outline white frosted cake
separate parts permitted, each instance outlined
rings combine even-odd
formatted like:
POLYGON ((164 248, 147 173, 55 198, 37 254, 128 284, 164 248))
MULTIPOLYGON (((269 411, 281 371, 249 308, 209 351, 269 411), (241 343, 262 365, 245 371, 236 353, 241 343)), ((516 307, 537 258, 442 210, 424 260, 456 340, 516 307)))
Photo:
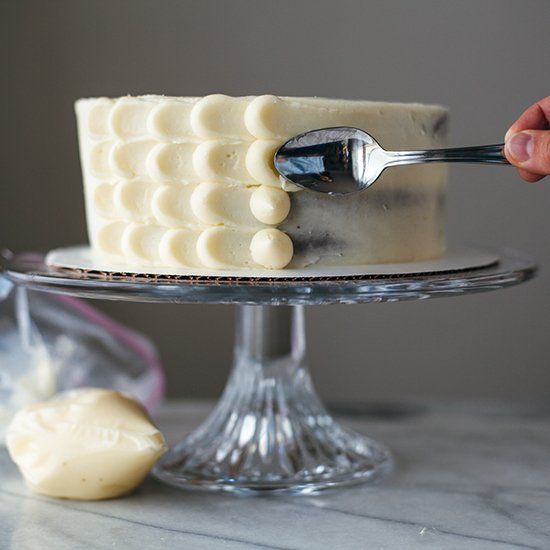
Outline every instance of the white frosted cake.
POLYGON ((240 97, 213 95, 202 98, 151 96, 81 99, 76 103, 88 229, 94 257, 143 271, 152 266, 168 273, 175 268, 260 269, 306 268, 310 266, 345 266, 418 261, 438 258, 445 250, 444 218, 446 171, 443 165, 423 165, 392 168, 368 191, 337 198, 299 189, 284 183, 273 167, 275 150, 288 138, 311 129, 338 126, 352 126, 367 130, 387 149, 415 149, 445 146, 447 111, 438 106, 270 96, 240 97))

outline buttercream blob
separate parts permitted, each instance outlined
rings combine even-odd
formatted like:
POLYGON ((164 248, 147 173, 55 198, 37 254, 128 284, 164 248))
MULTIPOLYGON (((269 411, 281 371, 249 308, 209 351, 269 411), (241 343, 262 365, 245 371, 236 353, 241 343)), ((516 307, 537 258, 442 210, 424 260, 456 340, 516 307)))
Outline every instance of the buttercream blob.
POLYGON ((6 442, 9 454, 19 468, 29 488, 38 493, 53 497, 86 500, 113 498, 129 493, 141 483, 155 462, 167 449, 162 435, 152 422, 144 408, 134 399, 124 394, 106 389, 86 388, 65 393, 49 401, 28 406, 16 414, 7 431, 6 442))
POLYGON ((272 225, 279 224, 283 222, 288 215, 291 204, 290 199, 287 193, 281 189, 273 188, 266 186, 260 186, 252 194, 250 200, 250 208, 254 216, 261 222, 272 225))
POLYGON ((267 269, 284 269, 290 262, 293 255, 293 245, 291 240, 286 234, 279 230, 274 228, 268 228, 260 231, 255 234, 250 244, 250 252, 255 263, 267 269))

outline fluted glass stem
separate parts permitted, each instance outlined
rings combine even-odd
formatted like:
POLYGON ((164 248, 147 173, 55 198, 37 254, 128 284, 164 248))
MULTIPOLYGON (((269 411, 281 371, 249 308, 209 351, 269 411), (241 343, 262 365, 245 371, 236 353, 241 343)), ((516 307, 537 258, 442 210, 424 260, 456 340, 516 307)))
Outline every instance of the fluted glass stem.
POLYGON ((164 457, 155 470, 157 476, 173 485, 239 492, 269 491, 309 493, 331 486, 368 481, 386 472, 392 463, 388 450, 371 440, 342 429, 325 410, 314 390, 306 367, 305 348, 304 311, 303 306, 238 306, 234 366, 221 399, 206 421, 164 457))

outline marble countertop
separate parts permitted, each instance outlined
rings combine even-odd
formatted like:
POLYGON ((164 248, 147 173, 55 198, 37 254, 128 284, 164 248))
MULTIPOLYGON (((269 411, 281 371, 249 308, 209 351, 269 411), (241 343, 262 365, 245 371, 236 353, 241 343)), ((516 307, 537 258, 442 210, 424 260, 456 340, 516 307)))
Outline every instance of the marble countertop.
MULTIPOLYGON (((392 448, 397 462, 395 473, 379 485, 343 489, 313 497, 243 497, 178 491, 149 478, 136 494, 119 500, 96 502, 78 502, 49 499, 29 494, 4 449, 0 449, 0 549, 77 549, 148 548, 239 549, 253 548, 286 549, 413 549, 417 548, 462 549, 550 548, 550 407, 534 404, 527 406, 478 403, 416 407, 354 407, 341 416, 342 423, 382 441, 392 448)), ((171 441, 177 440, 205 417, 211 404, 202 402, 180 402, 166 405, 156 415, 158 423, 171 441)))

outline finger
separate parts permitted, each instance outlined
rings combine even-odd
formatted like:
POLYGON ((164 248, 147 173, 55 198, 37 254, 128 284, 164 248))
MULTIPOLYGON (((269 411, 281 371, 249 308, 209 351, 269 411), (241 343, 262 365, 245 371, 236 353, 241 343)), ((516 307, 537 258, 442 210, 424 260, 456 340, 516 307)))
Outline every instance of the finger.
POLYGON ((539 175, 546 175, 550 174, 550 131, 544 130, 526 130, 513 135, 505 142, 505 155, 510 162, 517 167, 539 175))
POLYGON ((521 168, 517 168, 518 173, 522 179, 529 183, 534 183, 544 178, 544 176, 530 172, 521 168))
POLYGON ((521 116, 514 122, 505 135, 505 142, 513 135, 524 130, 544 130, 550 128, 550 96, 547 96, 536 103, 523 112, 521 116))

